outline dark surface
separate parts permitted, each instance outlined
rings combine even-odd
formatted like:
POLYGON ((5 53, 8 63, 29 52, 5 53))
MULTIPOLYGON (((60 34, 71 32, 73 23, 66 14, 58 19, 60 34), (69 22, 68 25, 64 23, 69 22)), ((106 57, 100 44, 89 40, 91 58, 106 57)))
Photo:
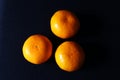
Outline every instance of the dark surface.
POLYGON ((114 1, 98 0, 61 0, 52 0, 48 1, 42 0, 44 1, 38 0, 0 0, 0 80, 110 80, 108 79, 118 80, 120 79, 119 74, 120 69, 119 62, 120 51, 119 50, 119 33, 120 21, 119 2, 114 1), (53 35, 51 31, 50 30, 50 26, 49 22, 52 15, 55 11, 61 9, 66 9, 71 11, 75 13, 79 18, 81 22, 81 28, 77 35, 74 37, 67 40, 73 40, 79 43, 83 48, 86 54, 86 61, 83 68, 82 69, 75 72, 70 73, 63 71, 59 69, 55 62, 54 57, 54 53, 51 59, 47 62, 41 65, 34 65, 26 61, 23 57, 21 48, 26 38, 32 34, 40 33, 48 37, 53 43, 54 49, 53 53, 58 45, 65 40, 62 40, 53 35))

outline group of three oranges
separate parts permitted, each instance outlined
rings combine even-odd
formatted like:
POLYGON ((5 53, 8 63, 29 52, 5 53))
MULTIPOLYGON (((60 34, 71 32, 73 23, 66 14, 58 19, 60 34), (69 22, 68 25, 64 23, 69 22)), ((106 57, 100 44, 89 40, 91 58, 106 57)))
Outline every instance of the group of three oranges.
MULTIPOLYGON (((85 57, 83 50, 80 45, 73 41, 66 41, 62 43, 58 46, 58 47, 55 52, 55 60, 59 67, 63 70, 70 72, 78 70, 83 64, 85 57)), ((34 64, 41 64, 45 62, 51 57, 53 49, 52 51, 52 47, 53 48, 51 41, 45 36, 41 34, 34 34, 27 38, 26 41, 25 41, 22 49, 24 58, 28 61, 34 64)), ((50 22, 51 30, 56 36, 63 39, 67 39, 73 37, 78 31, 80 27, 80 23, 77 17, 71 12, 67 10, 59 10, 55 12, 51 18, 50 22)))

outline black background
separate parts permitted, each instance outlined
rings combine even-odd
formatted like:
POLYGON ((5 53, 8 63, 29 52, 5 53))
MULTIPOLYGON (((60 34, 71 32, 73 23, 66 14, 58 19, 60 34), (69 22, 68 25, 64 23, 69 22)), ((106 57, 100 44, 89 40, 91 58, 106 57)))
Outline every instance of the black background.
POLYGON ((103 0, 4 0, 0 0, 0 80, 107 80, 109 79, 118 80, 120 79, 119 74, 120 69, 119 62, 120 51, 119 50, 120 46, 119 45, 119 39, 120 15, 119 2, 115 1, 116 0, 111 1, 103 0), (61 42, 65 41, 58 38, 59 37, 54 36, 50 30, 50 19, 54 12, 60 9, 66 9, 71 11, 75 13, 78 17, 81 23, 81 28, 76 36, 72 38, 66 40, 72 40, 78 42, 83 48, 85 52, 86 56, 86 61, 82 69, 79 70, 75 72, 70 73, 63 71, 59 69, 55 62, 54 57, 54 52, 56 48, 61 42), (49 61, 43 64, 39 65, 34 65, 28 62, 23 58, 22 51, 22 46, 26 38, 31 35, 38 33, 42 34, 46 36, 52 41, 54 48, 53 55, 49 61))

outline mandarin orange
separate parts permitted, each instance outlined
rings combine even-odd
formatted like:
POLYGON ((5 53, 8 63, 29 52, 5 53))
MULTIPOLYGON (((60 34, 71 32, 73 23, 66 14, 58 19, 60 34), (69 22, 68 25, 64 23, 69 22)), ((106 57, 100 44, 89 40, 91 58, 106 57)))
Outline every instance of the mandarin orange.
POLYGON ((34 64, 40 64, 45 62, 49 59, 52 54, 52 43, 51 42, 46 36, 38 34, 34 34, 36 35, 32 35, 25 40, 27 41, 25 41, 22 49, 24 58, 28 61, 34 64))
POLYGON ((72 72, 77 70, 82 67, 83 63, 84 63, 85 55, 83 50, 80 46, 80 45, 73 41, 66 41, 64 42, 58 46, 58 47, 55 53, 55 58, 56 62, 61 69, 65 71, 72 72))
POLYGON ((67 10, 59 10, 55 12, 51 18, 50 23, 51 27, 51 31, 57 36, 63 39, 65 39, 73 37, 78 31, 80 27, 80 23, 79 20, 76 15, 71 12, 67 10))

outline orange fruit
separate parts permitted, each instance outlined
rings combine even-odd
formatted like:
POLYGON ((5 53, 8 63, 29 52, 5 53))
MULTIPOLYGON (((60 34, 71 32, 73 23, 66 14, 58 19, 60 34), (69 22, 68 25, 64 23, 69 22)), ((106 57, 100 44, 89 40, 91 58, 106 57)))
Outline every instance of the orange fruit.
POLYGON ((52 44, 50 40, 46 37, 42 35, 38 34, 34 34, 36 35, 32 35, 25 40, 27 41, 25 41, 22 49, 24 58, 28 61, 34 64, 40 64, 45 62, 49 59, 52 54, 52 44))
POLYGON ((75 15, 76 14, 74 14, 71 12, 67 10, 59 10, 55 12, 51 18, 50 23, 51 27, 51 31, 57 36, 63 39, 71 38, 73 36, 77 33, 80 27, 80 23, 78 19, 75 15))
POLYGON ((66 41, 64 42, 58 46, 58 47, 55 53, 55 58, 56 62, 61 69, 65 71, 72 72, 77 70, 82 67, 83 63, 84 63, 85 55, 82 48, 81 49, 80 44, 79 46, 76 42, 72 41, 66 41))

